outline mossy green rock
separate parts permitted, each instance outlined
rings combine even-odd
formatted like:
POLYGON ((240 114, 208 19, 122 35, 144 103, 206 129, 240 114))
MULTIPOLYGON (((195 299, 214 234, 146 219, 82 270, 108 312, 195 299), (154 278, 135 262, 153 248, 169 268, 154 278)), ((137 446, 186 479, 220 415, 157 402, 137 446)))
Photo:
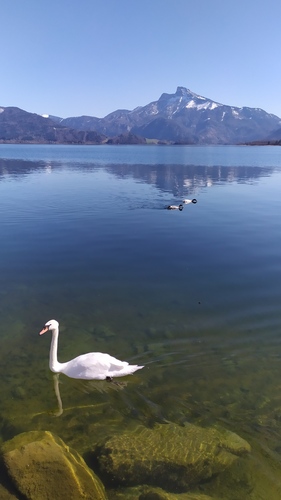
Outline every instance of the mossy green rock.
POLYGON ((250 445, 243 439, 231 432, 214 428, 202 428, 192 425, 179 426, 175 424, 158 424, 152 430, 140 425, 135 432, 129 432, 114 436, 105 442, 99 451, 98 459, 102 473, 106 475, 112 483, 130 486, 140 484, 148 484, 161 487, 170 492, 180 492, 187 491, 195 485, 207 480, 213 476, 224 471, 236 461, 239 456, 250 452, 250 445))
POLYGON ((204 494, 195 492, 181 493, 169 493, 160 488, 156 487, 151 487, 147 486, 142 486, 126 488, 122 489, 118 488, 115 492, 114 490, 109 491, 109 500, 222 500, 220 496, 220 498, 212 496, 212 497, 204 494))
POLYGON ((61 439, 46 431, 34 431, 21 434, 3 444, 2 449, 3 460, 9 475, 19 492, 23 494, 28 500, 48 500, 52 499, 59 500, 106 500, 105 490, 102 483, 88 467, 80 455, 73 450, 69 449, 61 439))
POLYGON ((0 500, 18 500, 18 497, 15 495, 9 492, 4 486, 0 484, 0 500))

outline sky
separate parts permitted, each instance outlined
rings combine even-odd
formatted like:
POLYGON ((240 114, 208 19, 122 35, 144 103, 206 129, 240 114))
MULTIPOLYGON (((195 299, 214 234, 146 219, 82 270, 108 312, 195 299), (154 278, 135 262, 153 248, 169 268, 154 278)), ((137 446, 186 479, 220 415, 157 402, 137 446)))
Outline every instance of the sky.
POLYGON ((1 3, 0 10, 1 27, 0 32, 0 107, 15 106, 33 113, 54 115, 62 118, 85 115, 103 117, 118 109, 133 109, 159 99, 162 93, 174 94, 178 86, 185 87, 200 95, 230 106, 260 108, 281 117, 281 67, 280 58, 281 36, 280 22, 281 16, 281 2, 276 0, 72 0, 9 0, 1 3))

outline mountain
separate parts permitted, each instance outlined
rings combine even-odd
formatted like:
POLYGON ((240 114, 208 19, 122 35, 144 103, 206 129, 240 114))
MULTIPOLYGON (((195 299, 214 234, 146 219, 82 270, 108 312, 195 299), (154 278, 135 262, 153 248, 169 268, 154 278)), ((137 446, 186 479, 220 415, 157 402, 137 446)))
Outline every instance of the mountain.
POLYGON ((279 128, 273 132, 268 136, 268 140, 274 141, 278 141, 281 142, 281 128, 279 128))
POLYGON ((281 128, 279 128, 275 130, 268 136, 261 139, 247 142, 244 144, 251 145, 277 145, 281 146, 281 128))
POLYGON ((94 131, 80 131, 68 128, 47 117, 43 117, 36 114, 27 112, 16 107, 0 107, 0 143, 39 143, 90 144, 100 144, 108 138, 94 131))
POLYGON ((59 124, 81 130, 93 130, 110 137, 130 132, 149 139, 189 144, 237 144, 262 139, 268 136, 280 127, 281 119, 258 108, 244 107, 240 108, 222 104, 196 94, 184 87, 178 87, 174 94, 163 93, 158 100, 132 110, 117 110, 103 118, 89 117, 91 116, 72 117, 61 120, 59 124))
POLYGON ((15 107, 0 108, 0 143, 10 142, 37 143, 90 144, 141 144, 151 141, 162 143, 191 144, 227 144, 248 143, 263 141, 265 137, 277 141, 281 139, 281 119, 275 115, 267 113, 263 109, 244 107, 240 108, 222 104, 196 94, 184 87, 178 87, 174 94, 163 93, 159 99, 144 106, 138 107, 131 111, 122 109, 117 110, 102 118, 88 116, 72 117, 64 119, 56 116, 40 115, 27 112, 15 107))

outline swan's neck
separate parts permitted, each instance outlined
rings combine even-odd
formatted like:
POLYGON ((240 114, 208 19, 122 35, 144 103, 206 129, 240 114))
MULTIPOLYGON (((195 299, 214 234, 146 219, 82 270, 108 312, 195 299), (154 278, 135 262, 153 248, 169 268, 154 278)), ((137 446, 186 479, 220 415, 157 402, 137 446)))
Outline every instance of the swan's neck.
POLYGON ((61 364, 58 362, 57 357, 58 343, 59 329, 57 328, 52 331, 52 338, 50 350, 49 365, 51 371, 56 373, 60 373, 61 364))

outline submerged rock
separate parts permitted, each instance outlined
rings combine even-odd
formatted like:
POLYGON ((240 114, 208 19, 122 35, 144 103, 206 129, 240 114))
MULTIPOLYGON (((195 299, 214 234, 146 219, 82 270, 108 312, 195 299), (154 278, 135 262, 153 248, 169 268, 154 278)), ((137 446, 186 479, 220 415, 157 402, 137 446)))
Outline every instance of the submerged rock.
POLYGON ((203 494, 197 493, 188 493, 176 494, 168 493, 158 488, 155 489, 149 490, 143 493, 139 496, 138 500, 220 500, 213 497, 207 496, 203 494))
POLYGON ((221 498, 210 496, 200 493, 193 492, 185 493, 169 493, 160 488, 156 487, 150 487, 146 485, 145 486, 133 487, 115 490, 109 491, 109 500, 221 500, 221 498))
POLYGON ((18 500, 18 496, 10 492, 1 484, 0 485, 0 499, 3 500, 18 500))
POLYGON ((97 337, 101 339, 106 339, 106 340, 112 337, 114 337, 117 335, 106 325, 99 324, 101 325, 96 325, 93 330, 93 334, 97 337))
POLYGON ((88 467, 80 455, 73 450, 69 449, 61 439, 46 431, 33 431, 17 435, 11 440, 4 443, 1 450, 4 464, 11 479, 19 492, 29 500, 47 500, 51 499, 62 500, 107 500, 103 485, 97 476, 88 467))
POLYGON ((239 456, 250 452, 250 445, 237 435, 231 432, 214 428, 202 428, 189 424, 182 427, 171 423, 166 425, 158 424, 152 430, 140 425, 135 432, 126 432, 120 435, 116 435, 107 440, 100 448, 98 459, 101 471, 112 484, 119 484, 129 486, 141 484, 148 484, 162 487, 171 492, 183 492, 215 475, 224 471, 236 461, 239 456))

